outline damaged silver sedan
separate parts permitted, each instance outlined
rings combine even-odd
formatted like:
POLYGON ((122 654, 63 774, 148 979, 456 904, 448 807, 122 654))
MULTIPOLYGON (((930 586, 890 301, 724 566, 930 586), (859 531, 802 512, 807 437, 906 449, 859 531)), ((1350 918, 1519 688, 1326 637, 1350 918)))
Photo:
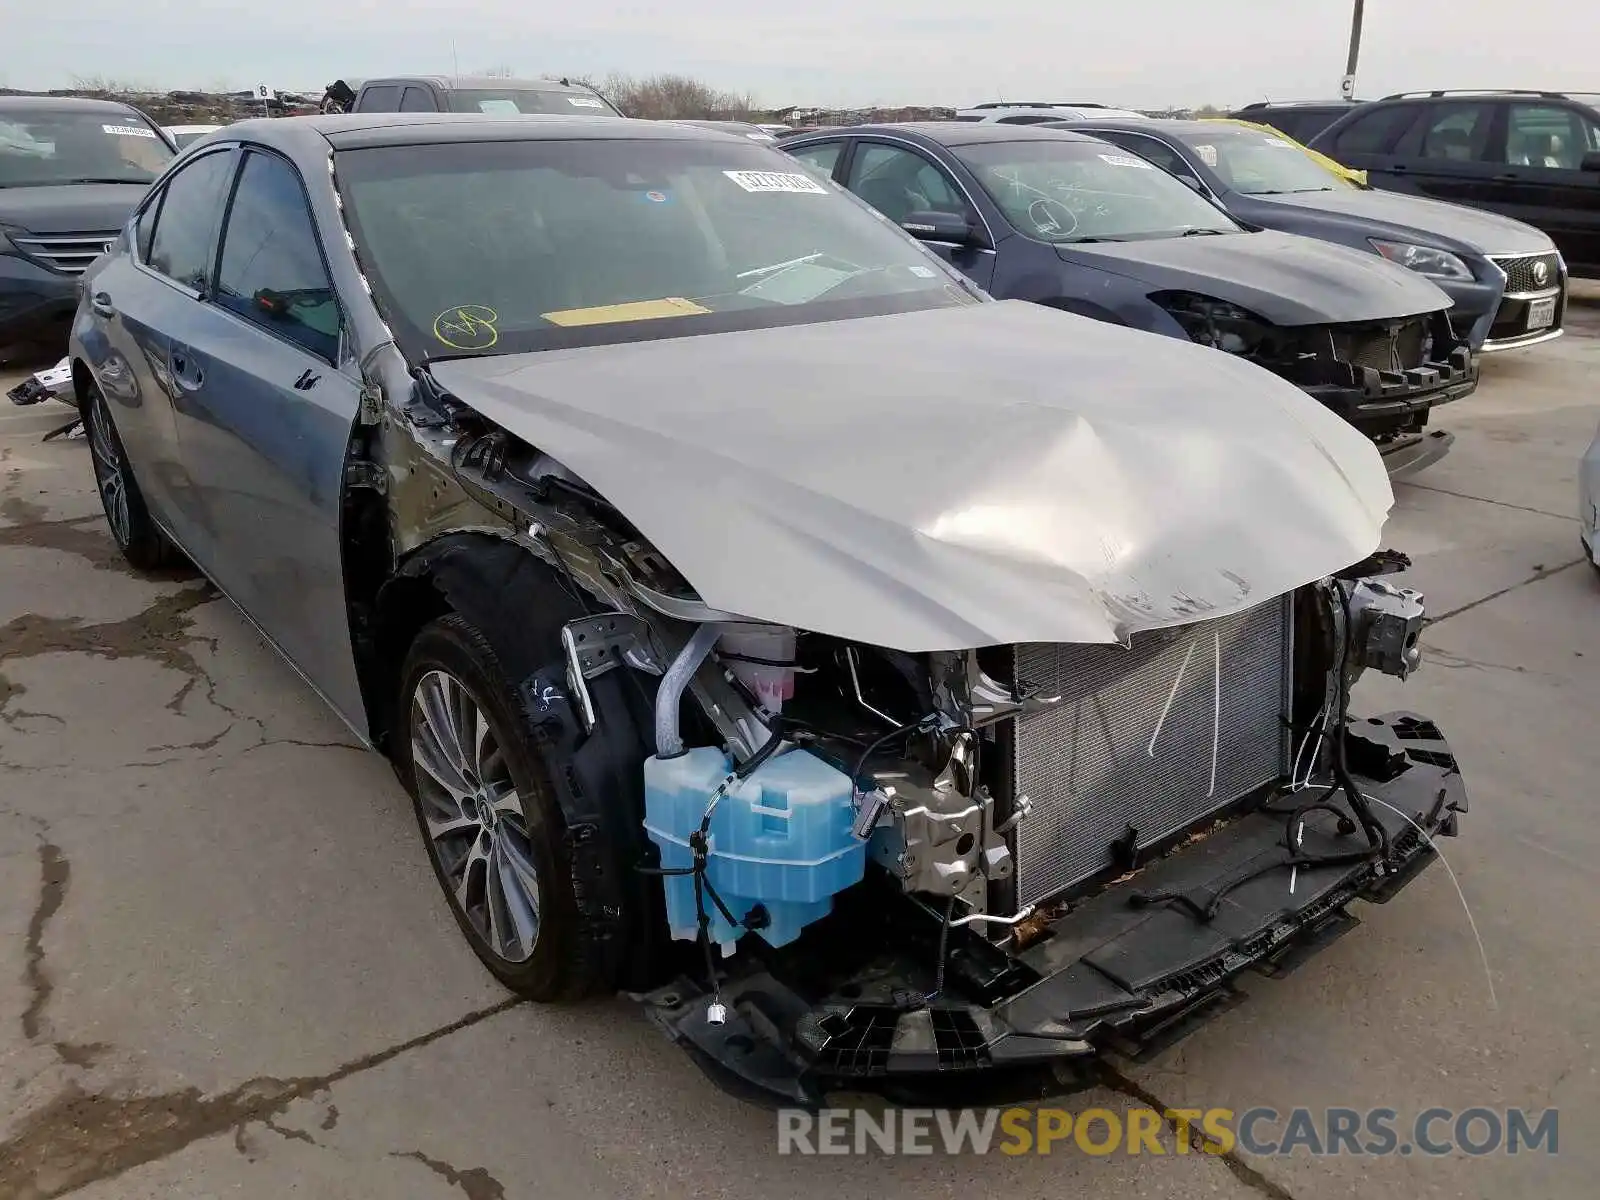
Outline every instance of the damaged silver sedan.
POLYGON ((1404 677, 1418 665, 1423 598, 1391 581, 1404 557, 1378 549, 1392 494, 1376 450, 1346 423, 1267 370, 1196 346, 985 295, 866 208, 763 146, 680 125, 585 118, 479 119, 385 114, 237 124, 168 171, 86 280, 71 344, 72 373, 112 534, 138 567, 186 554, 248 615, 356 732, 392 759, 410 794, 445 900, 479 958, 508 988, 543 1001, 625 989, 722 1080, 801 1100, 836 1086, 937 1087, 1003 1068, 1079 1079, 1103 1049, 1154 1050, 1232 998, 1241 971, 1281 972, 1353 925, 1352 900, 1387 900, 1428 864, 1466 806, 1456 761, 1436 726, 1416 714, 1352 717, 1350 687, 1368 669, 1404 677))

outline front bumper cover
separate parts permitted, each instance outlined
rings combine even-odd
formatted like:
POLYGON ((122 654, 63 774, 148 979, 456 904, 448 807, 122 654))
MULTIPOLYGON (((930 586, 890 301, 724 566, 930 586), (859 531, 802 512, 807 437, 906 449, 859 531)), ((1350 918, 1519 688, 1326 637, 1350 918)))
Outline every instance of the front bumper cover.
MULTIPOLYGON (((1160 1051, 1241 997, 1231 982, 1246 969, 1280 976, 1359 923, 1346 909, 1353 899, 1386 902, 1432 861, 1434 836, 1453 836, 1468 801, 1450 747, 1431 721, 1401 711, 1350 725, 1346 740, 1352 774, 1390 838, 1387 860, 1298 869, 1269 870, 1225 892, 1213 919, 1202 913, 1219 886, 1285 855, 1285 816, 1255 808, 1222 823, 1057 916, 1014 958, 962 930, 950 940, 944 991, 936 995, 925 964, 913 965, 905 940, 879 937, 875 952, 856 957, 821 925, 815 932, 828 942, 811 953, 837 966, 825 983, 780 953, 751 966, 721 986, 728 1022, 709 1024, 705 994, 687 978, 642 997, 652 1018, 721 1083, 752 1098, 813 1105, 838 1088, 970 1101, 980 1077, 1006 1095, 1034 1094, 1031 1076, 1042 1073, 1049 1089, 1093 1080, 1095 1059, 1109 1049, 1134 1058, 1160 1051), (1135 892, 1180 896, 1140 908, 1130 902, 1135 892)), ((1315 855, 1345 852, 1364 843, 1339 834, 1328 813, 1307 821, 1304 850, 1315 855)))
POLYGON ((1319 359, 1306 363, 1293 378, 1306 392, 1373 439, 1384 439, 1422 430, 1427 424, 1431 410, 1471 394, 1478 385, 1481 366, 1464 344, 1455 348, 1447 358, 1416 368, 1394 371, 1355 366, 1337 360, 1319 359))

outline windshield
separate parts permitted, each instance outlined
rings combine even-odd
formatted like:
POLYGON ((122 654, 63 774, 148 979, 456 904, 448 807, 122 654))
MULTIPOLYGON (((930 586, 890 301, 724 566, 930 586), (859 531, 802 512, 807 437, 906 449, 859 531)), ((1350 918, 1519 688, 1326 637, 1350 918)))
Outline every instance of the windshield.
POLYGON ((1141 158, 1108 143, 1063 139, 999 142, 955 148, 956 155, 967 164, 1012 225, 1027 236, 1053 243, 1138 240, 1201 233, 1233 233, 1240 228, 1227 216, 1176 179, 1141 158))
POLYGON ((1216 127, 1186 135, 1185 140, 1198 156, 1232 189, 1246 195, 1268 195, 1348 189, 1354 186, 1317 162, 1304 148, 1285 138, 1265 132, 1241 128, 1216 127))
POLYGON ((172 149, 143 118, 131 112, 80 110, 56 111, 43 110, 13 115, 0 122, 0 187, 48 186, 83 182, 150 183, 174 156, 172 149))
POLYGON ((822 183, 774 150, 725 138, 698 140, 632 139, 495 141, 340 151, 336 172, 359 254, 380 309, 409 355, 417 359, 520 351, 766 327, 978 302, 976 294, 919 245, 834 185, 822 183))
POLYGON ((450 91, 447 95, 450 111, 458 113, 481 113, 493 115, 544 114, 592 115, 613 117, 622 115, 598 95, 568 91, 509 88, 505 89, 470 89, 450 91))

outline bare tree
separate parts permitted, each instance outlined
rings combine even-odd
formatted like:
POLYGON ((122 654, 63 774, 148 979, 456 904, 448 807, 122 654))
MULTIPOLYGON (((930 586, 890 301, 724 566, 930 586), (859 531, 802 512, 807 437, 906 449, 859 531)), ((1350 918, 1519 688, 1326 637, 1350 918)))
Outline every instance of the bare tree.
POLYGON ((647 119, 740 119, 748 116, 756 106, 751 95, 718 90, 698 80, 670 73, 644 77, 613 73, 594 88, 629 116, 647 119))

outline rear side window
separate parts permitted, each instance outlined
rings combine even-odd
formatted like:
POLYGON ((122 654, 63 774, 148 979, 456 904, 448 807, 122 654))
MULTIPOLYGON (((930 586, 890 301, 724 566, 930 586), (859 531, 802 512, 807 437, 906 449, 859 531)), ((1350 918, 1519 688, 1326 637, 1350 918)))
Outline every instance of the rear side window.
POLYGON ((1357 117, 1336 136, 1334 145, 1335 155, 1366 154, 1381 153, 1388 149, 1411 124, 1417 111, 1415 105, 1396 105, 1380 108, 1357 117))
POLYGON ((1195 178, 1195 172, 1171 147, 1153 137, 1117 131, 1097 132, 1093 135, 1137 154, 1174 175, 1195 178))
POLYGON ((205 155, 179 169, 165 185, 148 251, 148 264, 152 269, 199 293, 208 290, 215 239, 235 159, 229 150, 205 155))
POLYGON ((1467 103, 1442 105, 1430 107, 1423 118, 1418 156, 1427 159, 1462 162, 1483 161, 1487 147, 1492 116, 1491 105, 1467 103))
POLYGON ((373 85, 364 89, 357 100, 356 111, 392 112, 398 110, 401 88, 397 85, 373 85))
POLYGON ((430 94, 425 88, 414 86, 407 86, 404 90, 400 105, 400 111, 413 112, 429 112, 438 111, 430 94))
POLYGON ((285 161, 271 154, 249 153, 229 212, 218 272, 217 303, 245 319, 332 362, 336 356, 340 314, 326 271, 303 188, 297 175, 285 161))
POLYGON ((844 143, 840 141, 833 141, 796 149, 790 153, 792 157, 822 177, 830 177, 838 161, 844 143))

